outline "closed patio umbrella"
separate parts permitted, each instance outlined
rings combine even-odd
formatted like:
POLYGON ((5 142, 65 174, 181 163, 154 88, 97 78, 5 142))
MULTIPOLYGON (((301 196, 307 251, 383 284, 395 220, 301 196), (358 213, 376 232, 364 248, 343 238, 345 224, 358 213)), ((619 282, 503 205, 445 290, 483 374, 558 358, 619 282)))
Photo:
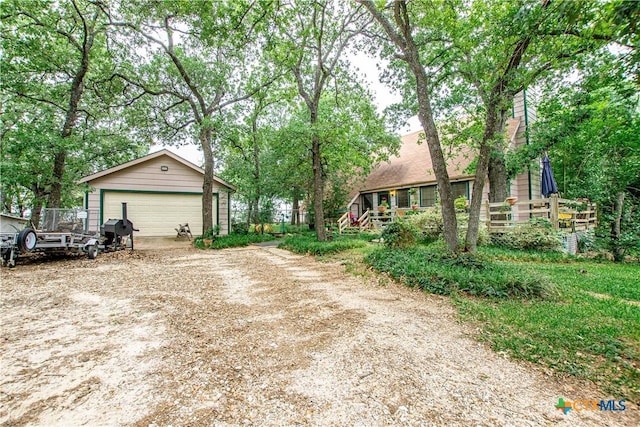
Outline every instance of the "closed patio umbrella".
POLYGON ((545 155, 542 162, 543 164, 542 174, 541 181, 541 192, 544 197, 549 197, 551 194, 558 193, 558 190, 556 182, 553 176, 553 173, 550 165, 550 161, 548 155, 545 155))

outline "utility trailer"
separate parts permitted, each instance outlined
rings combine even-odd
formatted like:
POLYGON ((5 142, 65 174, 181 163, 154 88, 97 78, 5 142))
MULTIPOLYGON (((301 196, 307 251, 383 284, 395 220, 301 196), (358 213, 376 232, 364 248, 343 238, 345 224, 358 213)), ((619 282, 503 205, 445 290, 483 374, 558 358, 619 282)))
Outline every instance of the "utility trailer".
POLYGON ((97 256, 100 242, 98 218, 97 211, 86 209, 47 209, 43 210, 41 228, 36 231, 37 241, 35 251, 54 254, 59 253, 86 254, 88 258, 93 259, 97 256))
POLYGON ((0 214, 0 258, 3 265, 7 265, 11 267, 15 266, 15 258, 21 253, 27 253, 34 250, 37 242, 37 238, 34 229, 28 226, 28 220, 23 218, 5 214, 0 214))
POLYGON ((20 254, 30 252, 42 252, 52 254, 85 254, 90 259, 95 259, 100 251, 114 251, 129 247, 133 250, 133 231, 138 231, 127 218, 126 203, 123 203, 123 219, 110 219, 99 227, 98 215, 96 210, 82 209, 44 209, 42 217, 42 226, 37 231, 30 228, 26 228, 18 233, 7 235, 2 234, 2 264, 11 267, 15 266, 15 260, 20 254))

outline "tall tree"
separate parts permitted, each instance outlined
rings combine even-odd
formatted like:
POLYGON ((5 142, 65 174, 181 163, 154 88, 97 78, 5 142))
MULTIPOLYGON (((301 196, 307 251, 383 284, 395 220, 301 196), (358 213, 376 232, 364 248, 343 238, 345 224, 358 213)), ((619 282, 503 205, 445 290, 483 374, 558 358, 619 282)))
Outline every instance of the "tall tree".
MULTIPOLYGON (((113 68, 113 59, 108 48, 106 33, 107 16, 100 3, 75 0, 60 3, 51 1, 41 0, 32 2, 10 1, 3 3, 2 28, 3 50, 2 64, 3 76, 2 94, 8 116, 16 119, 3 135, 3 162, 11 155, 15 159, 31 159, 26 163, 14 163, 9 170, 13 172, 14 183, 28 189, 33 193, 32 220, 37 223, 41 206, 60 207, 67 202, 65 196, 81 170, 86 172, 91 154, 85 145, 90 141, 97 144, 93 148, 96 153, 102 152, 100 140, 95 138, 96 131, 109 133, 118 126, 109 124, 107 104, 111 101, 110 87, 106 83, 113 68), (73 170, 68 172, 70 162, 73 170)), ((137 145, 131 150, 124 148, 125 153, 137 152, 137 145)))
POLYGON ((187 1, 161 2, 139 1, 125 6, 116 25, 134 31, 129 35, 147 48, 144 55, 152 54, 152 61, 145 61, 143 55, 137 58, 141 64, 136 73, 122 73, 121 77, 140 92, 137 97, 152 96, 152 100, 144 108, 151 107, 152 119, 147 125, 159 131, 164 143, 181 143, 188 131, 194 134, 203 152, 204 162, 203 197, 203 233, 213 226, 213 213, 214 145, 233 105, 244 101, 274 80, 273 73, 265 72, 257 57, 266 48, 267 40, 261 32, 268 27, 266 19, 272 7, 271 3, 243 1, 231 2, 191 2, 187 1))
POLYGON ((610 55, 602 55, 588 62, 584 73, 577 81, 565 82, 549 89, 539 111, 541 117, 532 134, 532 145, 521 154, 527 159, 548 151, 553 163, 560 190, 564 197, 575 198, 587 198, 598 203, 599 225, 598 234, 607 244, 617 261, 622 261, 628 251, 636 254, 640 252, 640 150, 640 97, 632 76, 626 75, 614 66, 615 58, 610 55))
POLYGON ((261 120, 256 132, 248 126, 245 134, 240 136, 239 141, 233 143, 231 153, 226 156, 223 176, 238 187, 241 193, 255 197, 255 187, 259 186, 261 196, 269 200, 274 197, 295 201, 296 194, 313 193, 314 183, 309 141, 315 132, 323 146, 322 161, 325 188, 340 190, 325 192, 323 211, 334 215, 336 206, 344 206, 348 201, 342 192, 353 187, 353 181, 367 175, 374 164, 384 159, 399 146, 399 139, 386 131, 384 119, 378 115, 369 95, 357 81, 349 80, 342 83, 342 89, 338 94, 326 95, 320 100, 316 129, 312 131, 309 127, 307 106, 302 103, 289 105, 294 111, 287 113, 281 109, 285 104, 269 109, 269 120, 261 120))
MULTIPOLYGON (((271 204, 271 199, 277 195, 282 195, 282 187, 286 188, 286 183, 282 182, 271 185, 270 181, 274 174, 272 169, 278 166, 268 162, 268 153, 277 139, 278 116, 285 106, 286 96, 280 91, 273 88, 258 93, 249 100, 242 122, 238 126, 226 128, 221 146, 223 159, 222 177, 236 186, 240 197, 244 199, 247 207, 247 224, 262 222, 260 217, 261 205, 264 196, 271 204)), ((292 176, 294 171, 290 171, 292 176)))
POLYGON ((358 0, 370 13, 380 25, 389 41, 398 50, 393 54, 396 58, 405 63, 409 71, 406 77, 414 85, 413 89, 418 106, 418 116, 426 137, 436 179, 441 203, 444 228, 443 233, 448 250, 453 252, 458 248, 457 223, 453 197, 445 160, 432 108, 432 99, 434 91, 438 90, 439 83, 424 65, 419 47, 423 42, 429 44, 429 39, 417 43, 414 37, 416 16, 409 13, 408 2, 397 1, 388 5, 384 4, 378 6, 371 0, 358 0))
MULTIPOLYGON (((598 2, 551 2, 547 0, 491 1, 433 0, 428 2, 396 2, 386 9, 392 9, 396 27, 402 29, 391 40, 398 46, 411 47, 410 40, 414 40, 416 65, 410 67, 413 72, 411 83, 415 85, 426 78, 431 103, 438 108, 441 120, 450 111, 477 133, 474 138, 477 154, 475 175, 465 247, 469 251, 476 251, 482 196, 487 173, 490 181, 490 201, 502 201, 507 197, 509 189, 504 157, 507 147, 504 136, 505 125, 512 108, 514 96, 551 72, 571 65, 578 54, 597 48, 605 42, 596 37, 588 36, 599 21, 598 2), (481 127, 474 124, 474 120, 481 120, 481 127)), ((366 5, 381 19, 385 19, 384 10, 376 8, 372 1, 366 1, 366 5)), ((435 140, 428 132, 426 125, 427 142, 435 140)), ((418 97, 418 106, 426 102, 418 97)), ((453 234, 449 243, 453 246, 453 234)), ((387 34, 395 29, 389 28, 387 34)))
POLYGON ((322 97, 329 90, 332 83, 336 92, 341 90, 340 85, 341 81, 336 78, 337 74, 347 69, 344 59, 346 55, 349 44, 367 28, 369 21, 365 11, 360 7, 354 7, 347 2, 309 1, 295 4, 287 7, 280 20, 280 33, 282 54, 288 56, 291 72, 295 79, 298 92, 308 111, 308 123, 311 132, 309 146, 312 155, 314 219, 318 241, 326 241, 325 222, 323 206, 326 172, 323 167, 323 158, 325 150, 319 130, 319 108, 322 97))
POLYGON ((593 2, 553 2, 543 1, 498 2, 481 2, 461 3, 452 9, 453 25, 442 27, 447 29, 446 38, 451 41, 452 50, 449 83, 453 95, 465 91, 472 96, 461 97, 467 105, 477 105, 483 116, 483 133, 479 140, 479 150, 471 206, 470 220, 465 243, 468 250, 475 251, 484 181, 487 172, 490 185, 489 198, 491 202, 503 201, 509 194, 509 178, 504 159, 508 148, 504 134, 507 119, 511 112, 514 96, 532 86, 537 81, 553 72, 568 68, 575 62, 577 56, 601 46, 605 43, 592 37, 578 36, 589 32, 599 22, 598 4, 593 2))

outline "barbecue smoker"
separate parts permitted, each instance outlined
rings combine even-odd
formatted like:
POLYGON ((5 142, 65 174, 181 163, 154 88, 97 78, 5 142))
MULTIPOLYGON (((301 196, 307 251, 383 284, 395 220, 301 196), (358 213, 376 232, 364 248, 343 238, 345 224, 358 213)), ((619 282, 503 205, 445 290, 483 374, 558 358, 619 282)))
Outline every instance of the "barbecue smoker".
POLYGON ((125 239, 127 236, 130 243, 130 248, 133 249, 133 231, 140 231, 134 228, 132 222, 127 217, 127 203, 123 202, 122 205, 122 219, 110 219, 103 224, 100 228, 101 242, 101 246, 104 246, 105 251, 123 249, 127 243, 125 239))

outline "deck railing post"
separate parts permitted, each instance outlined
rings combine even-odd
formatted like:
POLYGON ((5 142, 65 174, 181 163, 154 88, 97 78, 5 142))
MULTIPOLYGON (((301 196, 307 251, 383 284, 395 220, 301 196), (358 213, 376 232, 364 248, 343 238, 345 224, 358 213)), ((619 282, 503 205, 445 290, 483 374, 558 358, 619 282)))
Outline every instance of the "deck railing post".
POLYGON ((550 196, 550 219, 552 226, 555 231, 559 230, 559 202, 557 193, 550 196))

